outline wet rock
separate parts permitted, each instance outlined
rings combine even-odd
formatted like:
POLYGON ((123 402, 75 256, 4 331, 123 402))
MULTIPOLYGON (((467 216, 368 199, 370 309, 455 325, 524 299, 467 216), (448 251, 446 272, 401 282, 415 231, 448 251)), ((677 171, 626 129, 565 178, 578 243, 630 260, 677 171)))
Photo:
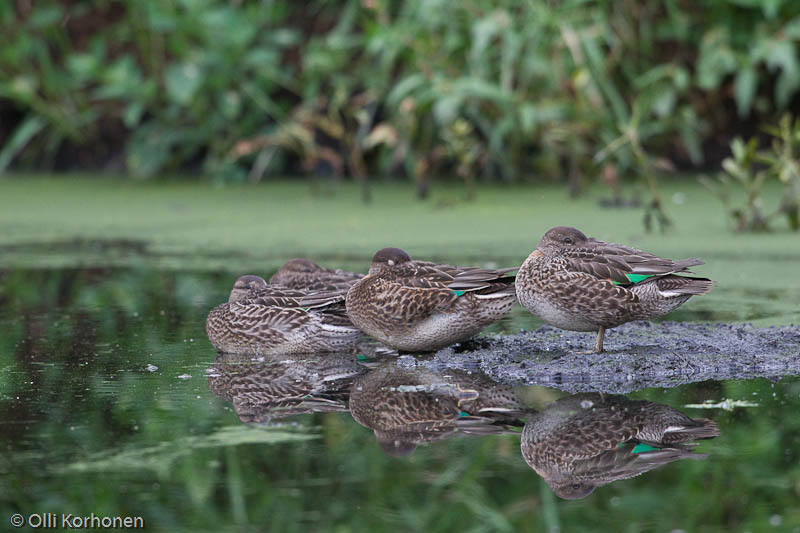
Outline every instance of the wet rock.
POLYGON ((409 355, 403 355, 398 357, 397 362, 397 366, 401 368, 410 369, 415 368, 417 364, 417 360, 413 356, 409 355))
POLYGON ((480 338, 455 350, 451 348, 440 350, 432 359, 418 362, 436 370, 448 369, 473 370, 477 368, 502 383, 554 386, 567 392, 598 391, 623 393, 650 387, 672 387, 686 383, 715 379, 746 379, 800 374, 800 326, 755 327, 748 324, 709 324, 666 322, 655 324, 647 322, 635 322, 607 331, 605 341, 606 353, 582 355, 577 352, 590 350, 594 343, 594 334, 571 332, 547 326, 528 332, 491 338, 480 338))

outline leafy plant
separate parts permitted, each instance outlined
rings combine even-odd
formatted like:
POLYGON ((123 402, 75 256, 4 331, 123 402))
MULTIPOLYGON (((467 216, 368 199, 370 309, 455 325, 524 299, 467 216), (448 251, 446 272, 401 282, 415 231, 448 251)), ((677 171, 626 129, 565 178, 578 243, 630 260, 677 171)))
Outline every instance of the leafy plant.
POLYGON ((794 231, 800 230, 800 119, 792 119, 791 115, 786 114, 781 120, 777 127, 769 126, 765 129, 773 138, 769 149, 763 150, 759 155, 761 162, 767 165, 767 173, 781 182, 783 186, 782 200, 777 212, 785 216, 790 227, 794 231))
POLYGON ((703 178, 703 183, 719 197, 725 208, 727 216, 732 220, 737 231, 768 231, 772 220, 781 215, 786 217, 789 227, 794 231, 800 230, 800 162, 800 120, 794 120, 787 113, 780 121, 778 125, 763 128, 772 137, 772 141, 768 147, 760 149, 759 140, 754 137, 746 143, 738 136, 731 144, 732 157, 725 158, 722 164, 723 172, 718 175, 717 182, 703 178), (783 185, 783 192, 780 204, 773 210, 767 211, 762 192, 763 185, 768 180, 779 180, 783 185), (744 199, 741 203, 737 203, 732 199, 733 189, 737 183, 743 189, 744 199))
POLYGON ((352 177, 360 181, 366 201, 371 176, 397 176, 415 182, 418 196, 425 197, 434 179, 564 182, 574 196, 588 182, 612 169, 622 182, 641 181, 651 193, 644 222, 665 227, 670 223, 657 186, 673 170, 713 164, 722 158, 712 149, 718 139, 751 135, 758 122, 774 121, 800 92, 800 2, 708 0, 697 3, 623 0, 619 2, 478 0, 452 3, 441 0, 314 0, 307 2, 232 2, 228 0, 77 2, 0 2, 0 118, 0 169, 70 169, 91 167, 123 171, 139 179, 177 171, 208 176, 218 182, 258 181, 273 175, 352 177))

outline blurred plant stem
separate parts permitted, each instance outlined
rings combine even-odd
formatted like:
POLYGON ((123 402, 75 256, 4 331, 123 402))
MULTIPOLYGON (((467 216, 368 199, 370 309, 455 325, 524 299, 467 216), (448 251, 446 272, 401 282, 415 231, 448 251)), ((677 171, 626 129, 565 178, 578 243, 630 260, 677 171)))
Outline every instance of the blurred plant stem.
POLYGON ((777 126, 764 127, 765 132, 772 137, 771 145, 760 149, 759 138, 753 137, 746 143, 738 136, 731 144, 732 157, 725 158, 722 164, 723 172, 718 175, 715 181, 702 177, 701 182, 718 196, 724 207, 728 218, 732 220, 735 231, 769 231, 773 220, 782 214, 786 217, 789 228, 796 233, 800 228, 800 220, 798 216, 800 209, 800 153, 800 120, 793 119, 791 115, 787 114, 782 117, 777 126), (762 190, 766 180, 778 180, 783 185, 781 202, 772 212, 765 212, 762 190), (743 188, 744 201, 738 205, 732 198, 732 187, 737 183, 743 188))
POLYGON ((645 152, 640 141, 641 130, 640 125, 641 114, 639 106, 634 106, 629 123, 620 126, 621 134, 596 154, 595 159, 597 163, 603 162, 611 156, 619 153, 628 146, 634 157, 635 167, 637 175, 644 177, 649 189, 651 200, 646 204, 643 222, 645 230, 649 232, 653 230, 653 221, 657 222, 662 233, 674 224, 664 209, 658 185, 655 165, 651 157, 645 152))

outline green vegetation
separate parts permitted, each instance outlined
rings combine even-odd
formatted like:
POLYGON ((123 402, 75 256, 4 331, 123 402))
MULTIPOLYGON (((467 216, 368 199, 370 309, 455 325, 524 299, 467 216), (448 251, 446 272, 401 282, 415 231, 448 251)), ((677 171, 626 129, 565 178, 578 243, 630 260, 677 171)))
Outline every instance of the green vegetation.
POLYGON ((723 160, 724 173, 719 175, 717 184, 704 178, 702 182, 720 198, 737 231, 769 231, 771 221, 781 215, 785 216, 791 229, 797 232, 800 228, 800 120, 793 121, 789 115, 783 117, 778 127, 767 128, 767 132, 772 136, 772 145, 768 148, 759 150, 758 138, 752 138, 745 144, 741 138, 736 138, 732 144, 733 157, 723 160), (783 185, 783 193, 779 206, 770 212, 764 213, 767 208, 761 191, 766 180, 776 180, 783 185), (744 204, 734 206, 731 197, 732 182, 737 182, 744 190, 744 204))
POLYGON ((474 179, 567 181, 575 191, 584 179, 642 176, 658 197, 654 179, 674 166, 698 168, 720 162, 733 135, 751 136, 759 123, 771 123, 796 99, 800 88, 800 4, 786 0, 769 1, 625 2, 474 0, 469 2, 356 0, 293 2, 230 2, 226 0, 179 0, 172 2, 5 2, 0 8, 0 30, 5 39, 0 51, 0 111, 10 118, 10 128, 0 137, 0 168, 41 169, 115 168, 143 178, 167 170, 200 170, 220 181, 257 181, 268 175, 330 173, 365 180, 368 176, 400 174, 417 183, 419 195, 426 194, 430 176, 455 175, 471 184, 474 179))

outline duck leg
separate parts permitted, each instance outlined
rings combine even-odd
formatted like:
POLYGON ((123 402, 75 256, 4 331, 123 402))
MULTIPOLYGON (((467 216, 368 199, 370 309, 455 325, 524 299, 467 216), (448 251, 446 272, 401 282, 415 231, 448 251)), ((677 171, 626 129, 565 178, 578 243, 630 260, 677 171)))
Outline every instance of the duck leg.
POLYGON ((595 346, 594 353, 603 353, 603 343, 605 331, 606 327, 600 326, 598 332, 595 346))
POLYGON ((601 353, 603 352, 603 343, 605 331, 606 327, 600 326, 598 332, 594 349, 592 350, 582 352, 578 352, 579 355, 589 355, 601 353))

